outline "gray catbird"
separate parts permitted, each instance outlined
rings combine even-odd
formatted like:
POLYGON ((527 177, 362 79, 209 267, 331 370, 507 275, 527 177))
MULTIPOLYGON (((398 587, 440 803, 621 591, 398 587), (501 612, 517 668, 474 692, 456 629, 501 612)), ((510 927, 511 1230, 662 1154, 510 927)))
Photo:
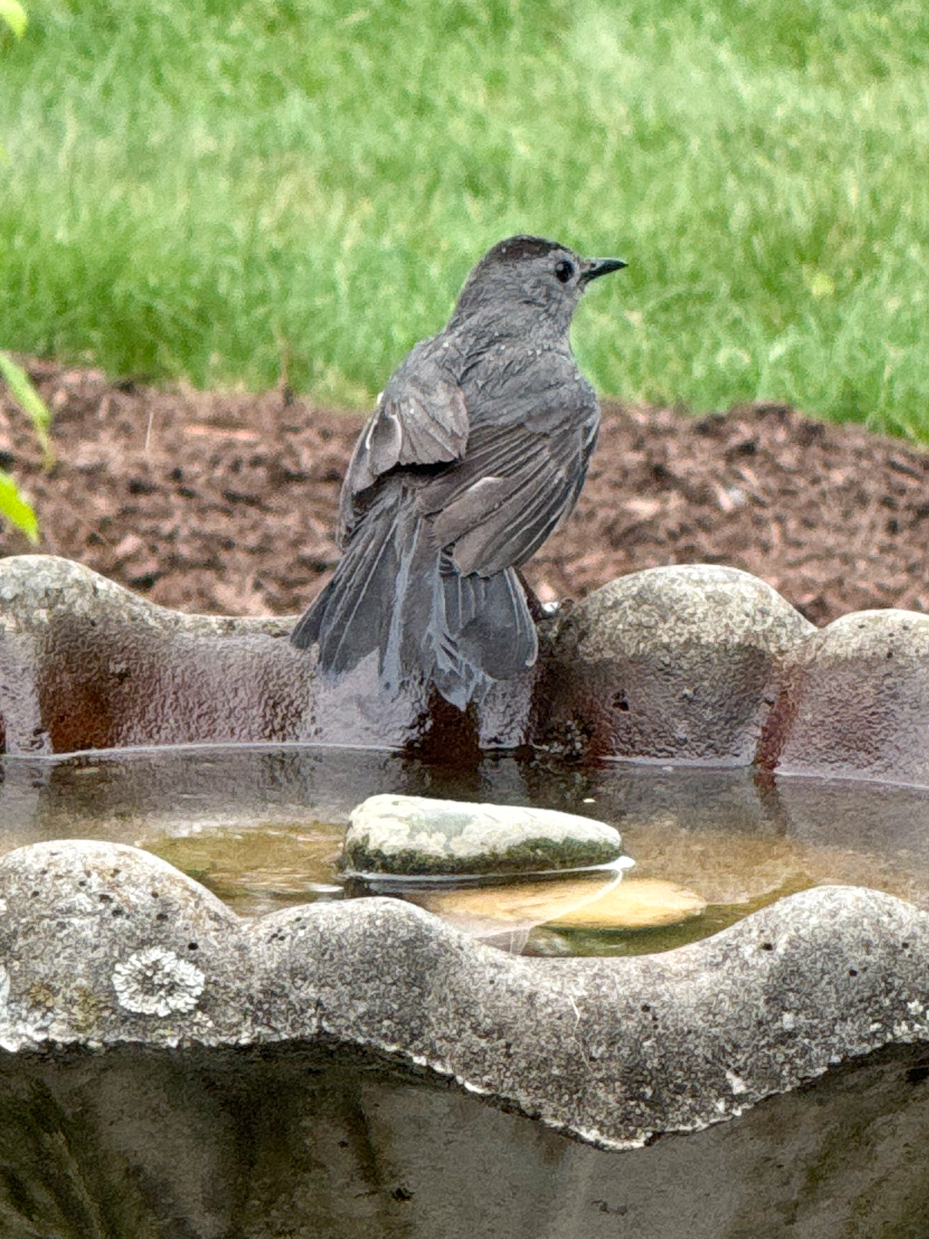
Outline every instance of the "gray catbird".
POLYGON ((597 435, 600 415, 595 393, 577 368, 568 337, 573 313, 588 282, 627 265, 620 259, 583 259, 564 245, 532 236, 514 236, 495 245, 471 271, 445 330, 417 344, 391 377, 355 447, 341 493, 340 544, 345 552, 331 580, 297 625, 290 640, 301 649, 319 643, 320 668, 329 680, 337 679, 378 650, 381 685, 392 696, 409 681, 432 682, 447 700, 462 709, 496 680, 506 679, 535 663, 538 639, 517 569, 532 556, 577 501, 597 435))

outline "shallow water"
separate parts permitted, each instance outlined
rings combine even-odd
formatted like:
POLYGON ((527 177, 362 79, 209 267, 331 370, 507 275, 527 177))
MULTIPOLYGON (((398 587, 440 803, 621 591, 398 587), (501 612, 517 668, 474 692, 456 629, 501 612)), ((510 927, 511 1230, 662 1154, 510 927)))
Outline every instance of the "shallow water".
POLYGON ((95 838, 134 844, 156 853, 200 881, 242 915, 256 915, 293 904, 347 895, 337 864, 349 812, 356 803, 379 791, 559 808, 608 821, 622 830, 625 851, 637 862, 616 887, 616 874, 593 874, 570 891, 563 880, 488 886, 477 892, 407 890, 404 894, 487 941, 536 954, 622 954, 666 950, 723 928, 776 898, 824 882, 874 886, 929 908, 929 790, 858 782, 759 777, 746 770, 704 770, 610 763, 584 768, 547 761, 492 756, 465 774, 390 752, 327 748, 234 746, 100 752, 56 759, 4 758, 0 764, 0 853, 33 842, 64 838, 95 838), (621 928, 604 928, 595 898, 612 886, 608 899, 622 901, 621 928))

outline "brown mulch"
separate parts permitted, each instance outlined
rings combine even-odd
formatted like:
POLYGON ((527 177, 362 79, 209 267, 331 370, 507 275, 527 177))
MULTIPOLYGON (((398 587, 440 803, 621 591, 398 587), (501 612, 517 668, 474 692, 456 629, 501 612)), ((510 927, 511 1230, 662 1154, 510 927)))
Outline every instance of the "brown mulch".
MULTIPOLYGON (((42 550, 76 559, 163 605, 191 611, 252 614, 296 614, 317 593, 337 557, 333 536, 340 481, 363 416, 320 409, 282 389, 257 396, 149 388, 132 382, 111 383, 99 372, 33 361, 29 370, 53 412, 57 465, 45 473, 27 420, 4 392, 0 392, 0 467, 14 474, 31 497, 43 527, 42 550)), ((818 424, 785 407, 766 404, 696 419, 679 410, 608 405, 596 455, 577 512, 532 562, 526 574, 544 600, 585 593, 617 575, 656 565, 699 561, 732 565, 760 575, 818 625, 850 610, 892 606, 929 611, 929 457, 898 441, 870 436, 861 427, 818 424)), ((1 530, 0 555, 32 550, 16 531, 1 530)))

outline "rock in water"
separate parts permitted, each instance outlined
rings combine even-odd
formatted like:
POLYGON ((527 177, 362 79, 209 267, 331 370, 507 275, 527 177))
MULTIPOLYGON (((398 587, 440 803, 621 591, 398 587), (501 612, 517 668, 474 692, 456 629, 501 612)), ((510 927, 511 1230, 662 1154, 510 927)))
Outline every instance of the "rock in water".
POLYGON ((356 873, 428 876, 503 873, 524 873, 569 870, 614 863, 621 857, 621 836, 613 826, 577 815, 531 807, 483 804, 386 794, 370 797, 352 811, 343 857, 345 868, 356 873))
POLYGON ((404 898, 443 918, 447 923, 475 938, 516 953, 522 951, 531 929, 536 925, 555 922, 562 923, 560 918, 582 912, 585 905, 600 901, 620 880, 620 870, 600 870, 582 877, 526 880, 515 879, 507 883, 464 887, 444 883, 415 894, 404 892, 404 898))
POLYGON ((575 928, 609 930, 654 928, 678 924, 705 911, 707 904, 696 893, 669 881, 633 878, 571 908, 558 912, 548 920, 548 924, 561 928, 575 928))

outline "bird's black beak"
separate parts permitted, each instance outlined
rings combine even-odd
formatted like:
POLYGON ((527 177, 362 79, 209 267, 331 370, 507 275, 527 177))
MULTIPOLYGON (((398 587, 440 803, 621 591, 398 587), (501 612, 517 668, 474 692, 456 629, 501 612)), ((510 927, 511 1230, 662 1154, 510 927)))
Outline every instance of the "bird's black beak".
POLYGON ((581 272, 581 282, 585 285, 594 279, 609 273, 623 269, 628 265, 624 260, 616 258, 586 259, 581 272))

